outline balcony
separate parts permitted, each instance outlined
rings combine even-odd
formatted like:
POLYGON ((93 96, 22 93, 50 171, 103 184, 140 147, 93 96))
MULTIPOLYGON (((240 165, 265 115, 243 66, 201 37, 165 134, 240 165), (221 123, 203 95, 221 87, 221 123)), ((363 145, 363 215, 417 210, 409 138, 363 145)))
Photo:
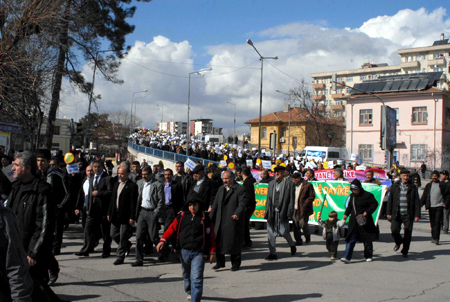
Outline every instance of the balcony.
POLYGON ((345 106, 343 105, 332 105, 330 106, 332 110, 345 110, 345 106))
POLYGON ((427 63, 428 66, 440 65, 444 65, 445 64, 445 60, 444 57, 440 57, 442 58, 437 58, 433 60, 428 60, 427 63))
POLYGON ((345 95, 342 93, 336 93, 338 94, 333 94, 330 96, 334 99, 343 97, 345 95))
POLYGON ((400 66, 402 67, 400 68, 418 68, 420 67, 420 63, 417 61, 413 61, 415 62, 402 62, 400 66))
POLYGON ((313 84, 312 87, 314 89, 325 89, 325 84, 321 83, 323 84, 313 84))
POLYGON ((316 101, 321 101, 326 99, 325 95, 313 95, 313 100, 316 101))

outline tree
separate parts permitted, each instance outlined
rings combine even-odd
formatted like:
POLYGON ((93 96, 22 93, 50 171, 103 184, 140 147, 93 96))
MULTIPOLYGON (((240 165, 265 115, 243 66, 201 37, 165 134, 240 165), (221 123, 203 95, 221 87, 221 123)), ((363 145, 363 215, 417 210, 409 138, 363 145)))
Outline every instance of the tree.
POLYGON ((313 93, 310 84, 303 79, 299 83, 298 87, 289 91, 289 102, 302 108, 306 114, 306 120, 308 125, 305 129, 306 145, 315 145, 320 146, 324 145, 329 146, 344 146, 345 144, 344 138, 345 132, 345 126, 336 119, 328 117, 326 113, 324 104, 313 100, 313 93))
MULTIPOLYGON (((126 7, 132 0, 101 1, 67 0, 61 2, 60 9, 62 13, 57 29, 57 42, 58 57, 56 67, 54 71, 54 77, 50 108, 48 116, 48 126, 46 136, 46 147, 51 148, 53 133, 53 127, 60 100, 60 94, 63 76, 67 76, 71 82, 75 84, 85 93, 93 93, 93 84, 86 82, 79 70, 79 66, 76 53, 81 53, 86 61, 92 60, 94 64, 107 80, 117 83, 122 82, 114 76, 119 64, 115 56, 120 57, 125 47, 125 36, 133 32, 135 27, 126 22, 126 18, 132 18, 137 7, 126 7), (110 49, 115 55, 102 56, 100 51, 101 43, 105 39, 110 42, 110 49)), ((148 2, 151 0, 136 0, 140 2, 148 2)), ((96 97, 91 97, 95 101, 96 97)))

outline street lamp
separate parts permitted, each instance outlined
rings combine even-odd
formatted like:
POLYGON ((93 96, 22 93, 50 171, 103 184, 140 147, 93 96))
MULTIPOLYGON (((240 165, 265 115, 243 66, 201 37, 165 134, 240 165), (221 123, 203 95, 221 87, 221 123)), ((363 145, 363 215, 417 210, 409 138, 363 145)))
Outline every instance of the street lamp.
POLYGON ((93 76, 91 91, 90 90, 89 98, 88 113, 86 126, 85 131, 84 139, 83 152, 85 152, 88 141, 88 136, 90 124, 90 117, 91 107, 93 96, 95 80, 96 69, 97 67, 98 54, 104 52, 112 52, 115 50, 100 50, 96 52, 94 65, 93 76))
POLYGON ((191 75, 194 74, 199 74, 197 75, 202 76, 201 73, 205 72, 210 71, 213 69, 211 68, 203 68, 205 69, 200 69, 200 70, 189 73, 189 78, 188 95, 188 99, 187 118, 187 134, 186 151, 186 155, 189 155, 189 148, 188 148, 190 141, 190 122, 189 118, 190 108, 190 91, 191 75))
POLYGON ((251 46, 252 46, 259 56, 260 57, 261 65, 261 73, 260 92, 260 101, 259 120, 259 124, 258 143, 258 153, 260 156, 261 152, 261 132, 262 106, 262 101, 263 81, 263 63, 265 59, 270 59, 277 60, 278 58, 277 56, 273 57, 263 57, 256 48, 251 40, 252 39, 247 39, 247 43, 251 46))
POLYGON ((141 98, 143 99, 145 96, 146 95, 139 97, 138 97, 134 99, 134 115, 135 117, 133 126, 134 126, 135 129, 137 125, 136 122, 137 108, 136 110, 137 105, 136 107, 137 103, 137 100, 141 98))
MULTIPOLYGON (((133 120, 133 111, 134 95, 137 93, 144 93, 148 91, 148 89, 145 89, 145 90, 134 92, 133 91, 132 98, 130 113, 130 135, 132 134, 133 120)), ((135 113, 136 115, 136 111, 135 109, 135 113)))
POLYGON ((234 130, 233 135, 235 138, 236 134, 236 104, 235 104, 231 102, 227 101, 225 102, 234 106, 234 130))
POLYGON ((163 123, 163 119, 164 107, 158 104, 155 105, 159 107, 160 107, 162 111, 161 120, 161 125, 163 123))
MULTIPOLYGON (((290 94, 283 92, 277 89, 276 92, 283 94, 289 97, 288 110, 289 115, 288 130, 288 154, 290 155, 291 136, 291 130, 290 132, 291 124, 291 101, 290 94)), ((294 157, 295 155, 295 148, 294 150, 294 157)))

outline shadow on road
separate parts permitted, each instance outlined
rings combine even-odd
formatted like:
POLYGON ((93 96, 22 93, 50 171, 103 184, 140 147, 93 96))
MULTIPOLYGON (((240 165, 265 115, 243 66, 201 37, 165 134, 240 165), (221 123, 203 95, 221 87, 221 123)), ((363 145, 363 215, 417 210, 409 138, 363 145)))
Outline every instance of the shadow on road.
POLYGON ((231 298, 207 297, 202 297, 202 301, 228 301, 251 302, 262 302, 260 301, 269 302, 290 302, 309 299, 316 298, 321 298, 323 294, 317 293, 310 293, 312 294, 294 295, 290 294, 280 295, 276 295, 260 297, 243 298, 229 299, 231 298))

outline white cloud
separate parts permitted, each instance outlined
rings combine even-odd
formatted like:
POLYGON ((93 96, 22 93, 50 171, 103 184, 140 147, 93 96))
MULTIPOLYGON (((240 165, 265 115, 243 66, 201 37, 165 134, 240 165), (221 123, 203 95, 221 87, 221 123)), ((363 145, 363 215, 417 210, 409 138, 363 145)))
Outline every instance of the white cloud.
MULTIPOLYGON (((249 132, 249 127, 243 123, 259 115, 260 68, 259 57, 252 47, 244 43, 237 45, 224 44, 207 47, 207 53, 211 58, 208 66, 195 65, 195 56, 188 41, 176 42, 172 41, 167 37, 157 36, 149 43, 137 41, 120 67, 118 77, 126 82, 122 85, 107 84, 97 73, 95 93, 103 96, 98 103, 100 112, 120 108, 129 110, 133 92, 149 89, 144 98, 137 99, 137 109, 139 117, 143 119, 146 127, 155 127, 155 123, 161 119, 161 110, 156 104, 164 106, 164 120, 186 121, 187 117, 188 76, 190 72, 206 67, 212 67, 212 71, 206 73, 203 79, 194 74, 191 79, 191 118, 213 118, 215 126, 225 128, 225 135, 233 129, 233 106, 224 102, 229 101, 237 105, 237 133, 249 132)), ((443 7, 430 12, 423 9, 414 10, 405 9, 392 16, 380 16, 367 20, 358 28, 331 28, 324 22, 317 24, 298 23, 286 24, 266 29, 251 37, 255 46, 263 56, 278 56, 279 60, 264 60, 263 114, 281 110, 285 97, 274 90, 287 91, 296 87, 297 79, 305 79, 309 81, 311 73, 347 69, 357 69, 366 61, 378 63, 398 64, 400 60, 396 49, 431 45, 434 40, 438 40, 441 32, 449 32, 450 22, 443 7)), ((61 111, 65 113, 71 112, 75 117, 73 104, 81 99, 86 101, 78 106, 78 118, 82 116, 87 103, 87 96, 69 92, 68 88, 61 111)), ((84 72, 89 80, 92 76, 92 69, 86 66, 84 72)))

